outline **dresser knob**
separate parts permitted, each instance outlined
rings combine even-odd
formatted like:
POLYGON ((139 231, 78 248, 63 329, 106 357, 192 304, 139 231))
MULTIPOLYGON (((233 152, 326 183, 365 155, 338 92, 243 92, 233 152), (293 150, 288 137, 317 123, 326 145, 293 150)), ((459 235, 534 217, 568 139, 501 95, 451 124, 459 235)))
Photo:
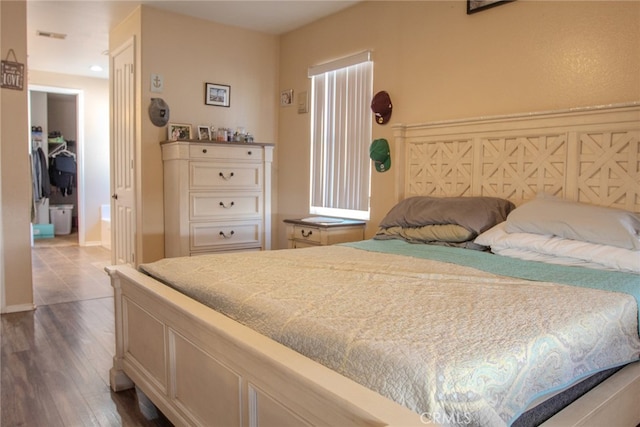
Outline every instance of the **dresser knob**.
POLYGON ((219 235, 226 239, 227 239, 231 238, 234 234, 234 232, 235 231, 231 230, 229 235, 227 235, 222 231, 219 232, 219 235))
POLYGON ((207 149, 205 148, 206 149, 202 149, 202 152, 206 154, 207 153, 207 149))
POLYGON ((252 155, 252 151, 248 151, 247 153, 249 156, 252 155))
POLYGON ((227 176, 224 175, 223 172, 220 172, 219 175, 221 177, 225 180, 227 180, 231 179, 234 175, 234 173, 232 172, 227 176))
POLYGON ((218 204, 224 208, 228 208, 227 209, 233 206, 234 206, 234 202, 232 200, 228 206, 226 205, 225 204, 225 203, 221 201, 222 202, 218 202, 220 203, 218 204))
POLYGON ((306 233, 305 234, 305 230, 301 230, 302 237, 307 238, 311 236, 312 234, 312 230, 310 230, 306 233))

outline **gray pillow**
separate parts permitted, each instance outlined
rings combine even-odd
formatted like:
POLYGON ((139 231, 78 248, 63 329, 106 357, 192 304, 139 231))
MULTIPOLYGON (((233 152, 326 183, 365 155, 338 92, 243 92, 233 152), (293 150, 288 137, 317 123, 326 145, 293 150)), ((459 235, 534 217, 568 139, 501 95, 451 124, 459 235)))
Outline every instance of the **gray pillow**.
POLYGON ((421 227, 427 225, 434 225, 453 224, 458 225, 474 233, 471 240, 484 231, 505 220, 507 216, 515 207, 513 203, 505 199, 490 197, 440 197, 418 196, 405 199, 392 208, 379 224, 382 229, 396 226, 403 227, 421 227))

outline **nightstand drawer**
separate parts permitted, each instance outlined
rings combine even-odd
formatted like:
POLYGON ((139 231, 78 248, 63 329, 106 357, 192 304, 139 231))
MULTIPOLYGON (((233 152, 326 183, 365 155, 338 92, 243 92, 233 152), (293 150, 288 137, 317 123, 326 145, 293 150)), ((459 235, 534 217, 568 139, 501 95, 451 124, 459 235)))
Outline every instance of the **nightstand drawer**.
POLYGON ((291 235, 291 238, 301 241, 320 244, 321 240, 321 232, 320 228, 311 226, 307 226, 295 225, 293 227, 293 231, 291 235))
POLYGON ((289 242, 291 243, 290 244, 289 248, 296 249, 298 249, 310 247, 315 247, 319 246, 318 244, 309 242, 308 241, 293 240, 289 242))

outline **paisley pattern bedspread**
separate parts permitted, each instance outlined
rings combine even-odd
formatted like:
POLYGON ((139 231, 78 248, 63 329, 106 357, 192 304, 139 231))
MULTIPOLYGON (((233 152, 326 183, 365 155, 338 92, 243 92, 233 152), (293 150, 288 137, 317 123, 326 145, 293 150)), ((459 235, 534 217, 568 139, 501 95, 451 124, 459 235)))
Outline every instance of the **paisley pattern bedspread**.
POLYGON ((451 424, 487 426, 509 425, 535 399, 598 371, 639 359, 638 308, 634 297, 623 293, 501 276, 458 264, 338 245, 318 248, 210 255, 187 258, 172 258, 140 266, 142 270, 197 300, 269 337, 419 413, 451 424))

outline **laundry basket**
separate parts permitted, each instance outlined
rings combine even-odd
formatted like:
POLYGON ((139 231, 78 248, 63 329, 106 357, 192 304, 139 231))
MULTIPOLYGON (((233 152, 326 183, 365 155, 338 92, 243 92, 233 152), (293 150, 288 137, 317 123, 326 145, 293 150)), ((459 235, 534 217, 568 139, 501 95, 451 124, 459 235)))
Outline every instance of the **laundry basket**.
POLYGON ((73 209, 73 205, 50 205, 49 209, 50 211, 50 219, 52 224, 54 224, 54 235, 67 235, 71 233, 72 217, 73 209))

